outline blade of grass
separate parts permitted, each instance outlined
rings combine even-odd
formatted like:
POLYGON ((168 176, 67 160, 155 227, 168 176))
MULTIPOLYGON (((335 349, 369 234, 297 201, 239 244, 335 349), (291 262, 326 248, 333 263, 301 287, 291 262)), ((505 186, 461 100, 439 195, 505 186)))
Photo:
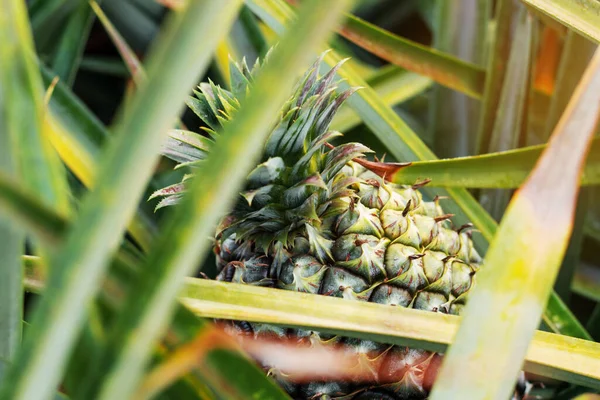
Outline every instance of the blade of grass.
MULTIPOLYGON (((450 187, 485 188, 518 188, 525 180, 533 168, 540 155, 546 149, 546 145, 537 145, 509 151, 474 156, 443 160, 415 162, 399 169, 395 173, 387 173, 387 179, 397 184, 409 184, 426 179, 431 179, 429 186, 450 187)), ((581 185, 595 185, 600 184, 600 138, 597 137, 593 139, 581 179, 581 185)))
POLYGON ((52 272, 46 294, 36 308, 31 329, 25 339, 25 344, 8 372, 6 381, 0 390, 0 397, 15 399, 47 399, 60 380, 61 373, 85 315, 85 307, 97 291, 111 253, 119 243, 122 231, 133 214, 145 185, 152 173, 152 167, 158 158, 158 152, 164 134, 182 107, 185 96, 208 62, 208 58, 221 35, 226 32, 236 13, 240 4, 234 1, 225 4, 206 1, 189 2, 188 8, 180 13, 174 14, 151 56, 148 69, 149 83, 141 87, 127 107, 128 111, 118 123, 115 137, 98 170, 99 179, 92 193, 82 205, 79 218, 70 231, 65 243, 49 263, 52 272), (198 36, 206 39, 200 43, 196 40, 198 36))
POLYGON ((488 149, 494 124, 496 120, 496 113, 499 106, 501 90, 504 80, 505 73, 511 45, 511 30, 512 20, 516 10, 515 3, 513 0, 497 0, 495 10, 495 30, 493 37, 491 48, 489 52, 486 71, 485 89, 483 94, 480 118, 477 136, 477 154, 486 153, 488 149))
POLYGON ((507 398, 516 382, 522 361, 552 289, 571 232, 581 170, 586 153, 598 121, 600 98, 600 50, 589 65, 556 129, 546 150, 526 182, 512 200, 494 241, 485 258, 486 268, 478 276, 478 282, 463 312, 463 319, 455 340, 445 357, 437 380, 432 392, 432 399, 448 398, 449 395, 465 399, 478 398, 507 398), (480 322, 490 314, 502 317, 480 322), (558 182, 555 177, 560 175, 558 182))
MULTIPOLYGON (((5 216, 15 223, 19 224, 34 234, 48 246, 56 246, 62 243, 71 221, 47 208, 15 183, 0 174, 0 210, 5 211, 5 216)), ((265 377, 263 373, 242 355, 238 355, 235 360, 223 365, 216 365, 208 376, 196 373, 193 377, 188 377, 177 387, 172 387, 174 398, 181 399, 181 390, 189 389, 183 385, 191 385, 194 390, 208 381, 217 389, 221 386, 234 384, 241 393, 250 393, 260 390, 271 394, 271 398, 281 398, 281 392, 274 383, 265 377), (248 372, 247 379, 241 380, 233 379, 231 375, 241 367, 248 372)), ((125 294, 137 277, 139 267, 129 254, 121 248, 112 263, 109 276, 104 280, 102 295, 99 299, 100 304, 115 313, 124 301, 125 294)), ((179 305, 169 332, 166 336, 173 346, 190 341, 209 325, 197 318, 183 306, 179 305)), ((25 289, 39 294, 47 283, 41 271, 44 261, 38 257, 24 256, 23 261, 25 268, 25 289)), ((88 356, 89 350, 73 355, 78 358, 79 365, 86 365, 85 372, 93 365, 88 356)), ((79 386, 69 389, 81 391, 81 382, 77 381, 79 386)), ((211 360, 216 356, 209 354, 211 360)), ((81 380, 81 374, 75 378, 81 380)), ((164 352, 157 355, 164 356, 164 352)), ((74 397, 80 392, 76 391, 74 397)))
POLYGON ((234 196, 261 150, 269 128, 278 115, 278 110, 289 95, 296 77, 329 35, 326 35, 352 3, 348 0, 331 1, 325 5, 319 0, 310 0, 305 3, 294 27, 282 40, 272 56, 256 78, 255 84, 232 121, 225 126, 224 131, 197 173, 198 179, 194 179, 190 185, 187 195, 175 211, 154 251, 149 254, 143 275, 132 289, 136 296, 130 300, 116 323, 114 339, 109 343, 106 366, 109 373, 99 393, 101 399, 112 399, 132 393, 147 361, 149 346, 157 340, 171 316, 176 296, 184 277, 189 274, 205 254, 210 244, 206 239, 213 231, 219 217, 225 213, 234 200, 234 196))
POLYGON ((568 28, 584 36, 597 43, 600 43, 600 4, 595 0, 579 0, 575 1, 567 0, 521 0, 526 4, 543 13, 553 19, 556 20, 568 28))
POLYGON ((81 60, 80 69, 82 70, 124 78, 130 77, 130 74, 127 67, 119 58, 110 56, 103 56, 87 55, 81 60))
POLYGON ((392 63, 408 70, 428 77, 440 84, 478 99, 482 95, 485 77, 485 71, 473 64, 461 60, 450 55, 397 36, 348 13, 345 25, 339 30, 340 34, 355 44, 392 63))
MULTIPOLYGON (((198 315, 208 318, 228 319, 267 323, 308 329, 408 347, 423 348, 431 351, 444 352, 455 336, 461 318, 456 316, 365 302, 349 302, 342 299, 247 285, 187 278, 185 286, 180 295, 181 301, 198 315)), ((600 389, 600 344, 570 337, 537 331, 529 347, 524 368, 528 372, 600 389)))
MULTIPOLYGON (((490 139, 489 147, 486 152, 496 152, 509 150, 519 147, 519 143, 526 131, 527 117, 528 95, 530 86, 529 81, 533 43, 533 22, 524 6, 518 7, 517 22, 514 35, 520 39, 511 46, 509 57, 492 132, 490 139)), ((480 193, 480 202, 495 220, 500 221, 513 193, 505 190, 485 190, 480 193)))
MULTIPOLYGON (((351 86, 358 86, 363 88, 346 101, 373 132, 381 142, 386 144, 392 156, 401 161, 426 160, 434 160, 436 157, 408 126, 399 117, 393 110, 386 105, 368 85, 352 68, 345 64, 338 71, 338 77, 346 80, 347 85, 340 85, 340 90, 344 90, 351 86)), ((497 229, 497 224, 473 197, 470 193, 463 189, 455 188, 448 188, 444 191, 435 191, 431 189, 424 189, 432 198, 437 195, 452 197, 453 201, 445 204, 446 211, 456 215, 456 225, 459 226, 467 222, 472 222, 481 234, 473 237, 474 244, 481 253, 485 252, 497 229)), ((293 14, 287 5, 280 0, 245 0, 250 8, 254 12, 274 30, 280 33, 285 29, 286 22, 293 18, 293 14)), ((548 308, 544 314, 544 320, 559 321, 556 325, 569 332, 576 332, 578 337, 587 337, 585 330, 580 330, 580 324, 568 309, 562 308, 548 308)), ((335 65, 341 58, 332 51, 327 54, 325 62, 331 66, 335 65)), ((559 303, 561 299, 553 299, 559 303)))
POLYGON ((85 1, 81 1, 70 15, 59 41, 52 64, 52 69, 68 86, 72 86, 81 61, 84 49, 93 23, 94 17, 89 4, 85 1))

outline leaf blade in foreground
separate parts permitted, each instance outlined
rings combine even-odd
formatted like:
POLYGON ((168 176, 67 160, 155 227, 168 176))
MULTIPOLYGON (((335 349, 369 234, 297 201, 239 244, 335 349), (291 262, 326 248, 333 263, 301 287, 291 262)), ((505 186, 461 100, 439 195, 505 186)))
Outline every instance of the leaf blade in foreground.
POLYGON ((144 187, 152 172, 164 134, 182 106, 186 94, 208 63, 210 54, 221 34, 225 33, 239 6, 238 2, 230 2, 225 6, 208 1, 190 2, 187 10, 175 16, 153 52, 147 73, 152 84, 141 87, 127 107, 127 112, 119 123, 115 137, 97 172, 100 177, 93 192, 82 205, 78 219, 71 229, 63 246, 49 261, 51 273, 46 294, 36 308, 32 321, 32 327, 25 339, 24 345, 11 366, 0 392, 0 397, 15 399, 48 399, 58 384, 61 373, 85 316, 86 306, 98 289, 112 252, 118 245, 122 231, 133 214, 144 187), (197 37, 206 37, 199 45, 197 37))

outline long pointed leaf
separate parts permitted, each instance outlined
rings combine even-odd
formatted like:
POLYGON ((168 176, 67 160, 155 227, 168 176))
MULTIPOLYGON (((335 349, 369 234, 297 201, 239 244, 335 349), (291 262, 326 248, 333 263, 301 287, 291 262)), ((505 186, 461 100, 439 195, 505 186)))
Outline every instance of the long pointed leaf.
POLYGON ((445 86, 459 91, 476 98, 481 97, 484 85, 485 71, 472 63, 468 63, 452 56, 397 36, 365 21, 355 16, 349 14, 345 24, 339 31, 341 35, 356 44, 392 63, 411 71, 424 75, 445 86))
MULTIPOLYGON (((466 157, 442 160, 415 162, 408 166, 401 168, 396 172, 387 176, 389 180, 399 184, 409 184, 426 179, 432 179, 429 185, 443 187, 492 188, 518 188, 525 180, 535 165, 539 157, 546 148, 546 145, 537 145, 509 151, 466 157)), ((595 185, 600 184, 600 138, 593 139, 581 178, 581 185, 595 185)))
MULTIPOLYGON (((403 346, 422 348, 432 351, 444 352, 455 336, 461 318, 450 315, 363 302, 349 302, 342 299, 247 285, 188 278, 180 295, 183 303, 197 314, 209 318, 230 319, 269 323, 315 330, 403 346)), ((600 388, 600 344, 570 337, 537 331, 527 353, 525 371, 590 387, 600 388)), ((464 398, 450 396, 445 398, 464 398)))
POLYGON ((32 321, 32 329, 25 339, 25 344, 8 372, 6 381, 0 390, 0 397, 15 399, 44 399, 49 397, 59 382, 61 374, 86 312, 86 305, 97 291, 111 253, 118 245, 123 229, 134 212, 145 185, 152 173, 152 168, 158 157, 158 151, 165 133, 183 105, 184 97, 208 62, 208 58, 221 35, 226 32, 239 6, 235 1, 225 5, 207 1, 189 2, 188 9, 175 15, 151 56, 148 70, 149 82, 136 93, 117 129, 115 140, 106 154, 98 171, 99 180, 93 192, 82 205, 79 218, 71 230, 65 243, 49 263, 52 272, 46 294, 36 309, 32 321), (202 43, 197 41, 198 36, 206 39, 202 43))
POLYGON ((90 6, 86 1, 80 1, 70 16, 60 39, 52 64, 52 68, 57 74, 67 85, 72 86, 83 55, 83 53, 94 19, 90 6))
POLYGON ((571 232, 581 170, 599 116, 600 92, 600 51, 597 51, 559 123, 548 146, 531 175, 511 202, 494 241, 485 258, 486 267, 478 276, 478 282, 463 312, 463 319, 455 340, 445 357, 431 397, 435 399, 444 399, 453 396, 463 399, 496 398, 507 398, 515 385, 527 348, 537 326, 552 289, 571 232), (481 323, 490 313, 499 317, 481 323))

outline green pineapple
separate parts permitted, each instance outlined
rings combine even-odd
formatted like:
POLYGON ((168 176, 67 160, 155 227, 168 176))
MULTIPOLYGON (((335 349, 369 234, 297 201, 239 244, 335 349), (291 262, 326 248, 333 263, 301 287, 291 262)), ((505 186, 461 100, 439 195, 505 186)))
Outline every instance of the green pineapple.
MULTIPOLYGON (((270 287, 445 313, 459 314, 482 260, 473 247, 468 226, 453 230, 437 199, 426 201, 416 186, 399 186, 385 181, 385 163, 365 161, 364 155, 372 151, 360 143, 349 143, 334 147, 327 143, 342 134, 327 130, 335 112, 354 91, 337 92, 334 77, 339 66, 318 77, 320 58, 306 74, 285 106, 266 143, 263 161, 248 175, 246 188, 232 213, 224 218, 216 234, 215 247, 219 280, 270 287)), ((316 332, 251 323, 230 323, 233 329, 255 336, 297 337, 317 344, 343 343, 354 348, 373 371, 381 369, 394 380, 374 387, 373 383, 323 381, 300 385, 292 384, 281 371, 268 370, 294 398, 399 399, 425 397, 440 356, 423 350, 381 344, 368 341, 322 335, 316 332)), ((232 92, 210 83, 201 84, 195 98, 189 100, 188 105, 206 124, 209 138, 183 131, 173 131, 164 149, 165 155, 193 169, 201 162, 224 122, 232 116, 251 83, 253 71, 244 63, 231 67, 232 92)), ((185 193, 186 175, 183 182, 158 191, 152 197, 163 197, 157 207, 175 204, 185 193)))

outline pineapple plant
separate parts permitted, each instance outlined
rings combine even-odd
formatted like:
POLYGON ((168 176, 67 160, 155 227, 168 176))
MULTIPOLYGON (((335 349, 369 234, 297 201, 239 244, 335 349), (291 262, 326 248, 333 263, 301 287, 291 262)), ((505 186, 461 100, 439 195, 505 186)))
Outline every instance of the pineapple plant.
POLYGON ((520 0, 407 1, 283 0, 60 2, 0 0, 0 319, 0 399, 291 399, 509 399, 571 398, 600 389, 600 312, 597 270, 598 216, 594 203, 576 202, 580 185, 599 185, 597 123, 600 98, 600 51, 592 56, 600 39, 598 1, 520 0), (278 46, 265 65, 227 64, 227 53, 237 60, 262 58, 272 44, 278 46), (297 75, 323 47, 333 48, 301 77, 297 75), (161 198, 158 208, 178 204, 167 213, 153 213, 148 197, 161 198), (180 113, 190 88, 205 80, 187 103, 192 112, 180 113), (201 261, 211 249, 217 272, 201 261), (406 164, 380 161, 375 155, 385 153, 406 164), (205 125, 203 135, 196 132, 198 115, 205 125), (131 101, 122 102, 126 80, 131 101), (170 21, 158 27, 167 11, 170 21))
MULTIPOLYGON (((285 105, 264 147, 264 158, 248 175, 245 189, 232 212, 223 219, 215 235, 214 251, 221 281, 262 286, 442 313, 459 314, 473 285, 482 261, 471 240, 471 224, 455 228, 437 198, 428 200, 418 190, 425 182, 416 182, 411 186, 393 184, 386 181, 386 172, 402 167, 402 164, 366 160, 371 149, 359 143, 329 144, 341 133, 329 130, 329 125, 337 110, 356 89, 337 91, 335 75, 340 64, 319 77, 320 57, 307 72, 285 105)), ((425 397, 438 363, 436 354, 421 350, 386 345, 364 340, 335 337, 317 332, 244 322, 230 325, 240 333, 255 336, 293 337, 319 344, 344 343, 360 354, 375 374, 381 367, 394 378, 379 389, 343 382, 317 382, 298 386, 286 380, 285 371, 270 371, 292 395, 302 398, 371 398, 375 396, 400 399, 425 397)), ((221 128, 235 113, 239 98, 249 90, 258 62, 251 70, 244 62, 231 65, 232 93, 210 82, 201 84, 187 105, 204 121, 209 138, 188 132, 173 131, 162 153, 193 170, 210 150, 211 140, 217 140, 221 128)), ((162 197, 156 208, 176 204, 186 193, 186 181, 191 174, 182 182, 157 191, 151 197, 162 197)))

